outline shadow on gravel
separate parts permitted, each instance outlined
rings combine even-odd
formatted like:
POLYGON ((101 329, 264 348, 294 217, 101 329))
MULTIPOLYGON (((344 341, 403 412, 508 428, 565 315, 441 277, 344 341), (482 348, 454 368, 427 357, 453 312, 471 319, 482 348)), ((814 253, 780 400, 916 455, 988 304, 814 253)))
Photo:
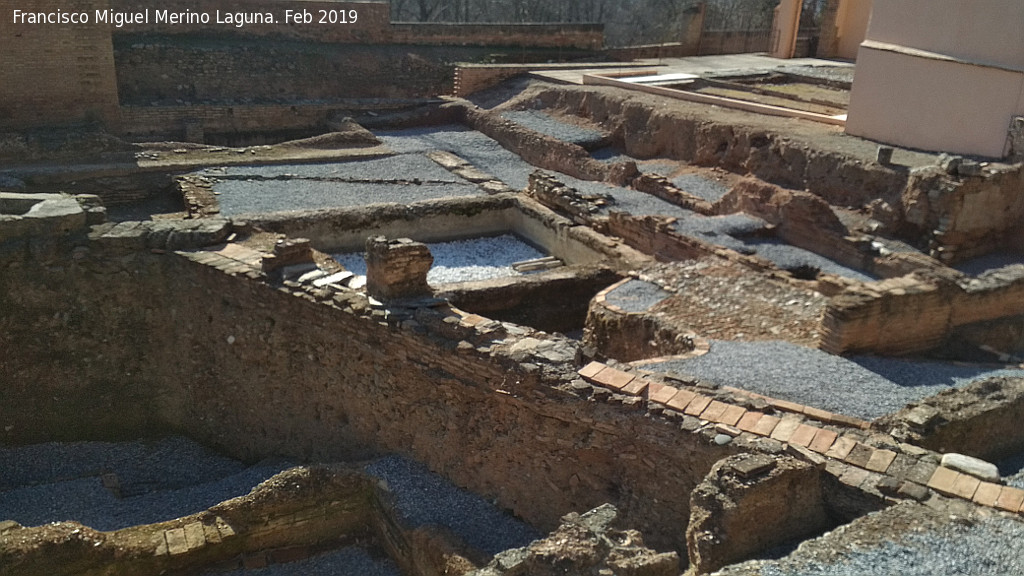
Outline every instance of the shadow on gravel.
POLYGON ((980 379, 998 376, 1024 376, 1024 370, 1008 370, 994 369, 988 366, 974 366, 928 361, 920 361, 870 356, 850 357, 852 362, 902 387, 938 386, 961 387, 980 379))

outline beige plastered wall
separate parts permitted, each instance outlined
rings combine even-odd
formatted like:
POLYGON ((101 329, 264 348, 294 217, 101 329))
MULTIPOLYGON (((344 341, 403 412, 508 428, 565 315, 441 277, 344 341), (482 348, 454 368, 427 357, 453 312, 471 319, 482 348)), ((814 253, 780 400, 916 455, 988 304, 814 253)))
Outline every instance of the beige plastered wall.
POLYGON ((873 0, 843 0, 840 6, 836 24, 837 26, 838 48, 836 56, 843 59, 855 59, 860 45, 866 36, 873 4, 873 0))
POLYGON ((851 134, 906 147, 998 158, 1005 154, 1008 129, 1013 116, 1024 114, 1024 4, 1016 0, 977 0, 969 3, 952 0, 890 0, 875 4, 866 39, 860 48, 846 131, 851 134))

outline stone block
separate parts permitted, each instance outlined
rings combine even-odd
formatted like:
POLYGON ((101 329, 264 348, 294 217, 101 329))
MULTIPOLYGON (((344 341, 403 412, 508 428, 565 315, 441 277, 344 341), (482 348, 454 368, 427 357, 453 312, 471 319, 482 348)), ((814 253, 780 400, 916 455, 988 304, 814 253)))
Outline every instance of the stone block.
POLYGON ((680 411, 685 411, 686 407, 695 399, 697 398, 697 394, 687 390, 678 390, 666 404, 671 408, 680 411))
POLYGON ((866 465, 866 469, 880 473, 885 473, 896 457, 896 453, 888 450, 874 450, 866 465))
POLYGON ((920 502, 926 500, 930 495, 930 491, 925 487, 919 484, 912 482, 903 482, 897 494, 901 496, 915 500, 920 502))
POLYGON ((955 494, 954 487, 961 474, 948 468, 938 467, 929 480, 927 486, 932 489, 944 494, 949 495, 955 494))
POLYGON ((618 370, 611 367, 606 367, 593 378, 594 383, 607 388, 611 389, 615 391, 619 391, 635 379, 635 376, 618 370))
POLYGON ((826 456, 843 460, 845 460, 858 443, 853 439, 845 436, 840 436, 835 441, 830 449, 826 452, 826 456))
POLYGON ((707 407, 711 404, 712 400, 711 398, 701 395, 697 395, 687 406, 684 412, 687 415, 696 417, 701 415, 707 407))
POLYGON ((169 554, 173 556, 183 554, 188 552, 189 548, 185 535, 185 532, 183 528, 175 528, 177 529, 168 530, 164 532, 168 548, 169 554))
POLYGON ((731 464, 734 471, 742 478, 752 478, 768 472, 775 468, 776 462, 774 459, 765 455, 756 454, 747 456, 731 464))
POLYGON ((859 489, 862 484, 869 478, 871 474, 869 471, 851 465, 839 479, 840 482, 848 486, 859 489))
POLYGON ((755 433, 756 427, 757 424, 764 415, 762 412, 754 411, 747 411, 736 425, 741 430, 746 432, 755 433))
POLYGON ((1000 509, 1012 513, 1017 513, 1024 504, 1024 491, 1013 487, 1003 486, 994 506, 1000 509))
POLYGON ((679 390, 673 387, 657 383, 652 383, 648 389, 648 397, 649 401, 663 404, 667 404, 676 394, 679 390))
POLYGON ((203 547, 206 543, 205 533, 203 525, 201 522, 194 522, 186 525, 183 529, 187 546, 190 551, 203 547))
POLYGON ((754 426, 751 432, 758 435, 768 437, 773 433, 775 429, 781 421, 781 419, 777 417, 769 415, 763 415, 754 426))
POLYGON ((808 447, 817 453, 824 454, 828 452, 838 438, 838 434, 830 430, 823 429, 819 429, 814 438, 808 447))
POLYGON ((782 442, 788 442, 790 438, 802 424, 800 420, 793 418, 783 418, 774 429, 771 435, 772 439, 782 442))
POLYGON ((922 460, 918 460, 917 462, 910 470, 907 474, 907 480, 915 482, 919 484, 927 484, 934 474, 935 470, 939 467, 936 464, 922 460))
POLYGON ((818 428, 805 424, 800 424, 790 437, 788 442, 797 446, 806 447, 810 445, 819 430, 818 428))
MULTIPOLYGON (((19 192, 0 192, 0 214, 15 215, 23 215, 31 209, 35 205, 46 200, 55 200, 63 197, 59 194, 39 194, 19 192)), ((1 175, 0 178, 8 178, 1 175)))
POLYGON ((861 443, 857 443, 844 460, 848 463, 857 467, 866 468, 869 462, 874 455, 874 449, 861 443))
POLYGON ((982 480, 993 482, 999 482, 1001 478, 998 469, 995 465, 980 459, 956 453, 949 453, 942 456, 941 465, 959 472, 973 476, 982 480))
POLYGON ((971 500, 980 486, 981 481, 975 477, 964 474, 960 474, 953 484, 952 493, 955 495, 968 500, 971 500))
POLYGON ((578 374, 586 380, 590 381, 602 370, 607 366, 600 362, 592 361, 578 371, 578 374))
POLYGON ((425 244, 406 239, 389 240, 381 236, 369 238, 366 243, 367 287, 369 295, 382 300, 389 300, 429 295, 433 293, 426 279, 433 262, 433 257, 425 244))
POLYGON ((1002 489, 1001 485, 988 482, 982 482, 979 486, 974 495, 973 500, 980 505, 990 507, 994 507, 1002 489))
POLYGON ((142 250, 146 248, 147 238, 150 230, 139 222, 121 222, 105 233, 98 239, 99 243, 105 248, 128 251, 133 250, 142 250))
POLYGON ((727 409, 729 405, 714 399, 699 416, 701 419, 713 422, 720 422, 721 417, 727 409))
POLYGON ((731 427, 736 426, 747 412, 747 410, 740 406, 729 405, 720 417, 719 422, 731 427))
POLYGON ((32 222, 37 235, 59 235, 85 227, 87 219, 84 211, 75 199, 70 197, 57 197, 34 204, 27 212, 22 215, 26 220, 32 222))

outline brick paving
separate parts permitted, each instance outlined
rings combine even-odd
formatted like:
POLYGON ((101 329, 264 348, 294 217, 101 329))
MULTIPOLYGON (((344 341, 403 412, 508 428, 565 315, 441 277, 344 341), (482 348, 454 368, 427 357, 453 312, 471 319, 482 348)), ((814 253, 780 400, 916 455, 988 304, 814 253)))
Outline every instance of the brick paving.
POLYGON ((577 372, 586 380, 614 391, 640 397, 646 393, 648 401, 663 405, 668 409, 696 417, 712 425, 717 432, 737 437, 745 434, 778 440, 805 454, 817 453, 827 458, 826 468, 848 486, 869 489, 885 484, 898 489, 898 494, 919 499, 926 498, 929 489, 949 497, 964 499, 986 507, 1024 515, 1024 490, 985 481, 918 458, 925 451, 908 447, 899 451, 874 447, 868 444, 863 430, 869 428, 865 422, 787 401, 774 399, 724 386, 727 393, 761 399, 774 409, 787 414, 781 418, 734 404, 693 391, 650 381, 598 362, 592 362, 577 372), (813 423, 842 426, 843 430, 837 431, 813 423))

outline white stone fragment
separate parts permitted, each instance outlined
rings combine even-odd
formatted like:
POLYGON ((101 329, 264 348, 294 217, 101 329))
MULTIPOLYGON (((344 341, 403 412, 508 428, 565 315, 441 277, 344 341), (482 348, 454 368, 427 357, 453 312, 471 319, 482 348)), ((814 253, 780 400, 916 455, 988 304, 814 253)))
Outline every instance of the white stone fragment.
POLYGON ((317 269, 304 274, 298 278, 298 282, 302 283, 306 283, 314 281, 324 277, 328 275, 325 271, 317 269))
POLYGON ((1001 478, 997 467, 993 464, 977 458, 955 453, 949 453, 942 456, 941 466, 991 482, 999 482, 1001 478))
POLYGON ((318 288, 326 286, 330 284, 339 284, 354 276, 353 272, 344 271, 314 280, 313 285, 318 288))

